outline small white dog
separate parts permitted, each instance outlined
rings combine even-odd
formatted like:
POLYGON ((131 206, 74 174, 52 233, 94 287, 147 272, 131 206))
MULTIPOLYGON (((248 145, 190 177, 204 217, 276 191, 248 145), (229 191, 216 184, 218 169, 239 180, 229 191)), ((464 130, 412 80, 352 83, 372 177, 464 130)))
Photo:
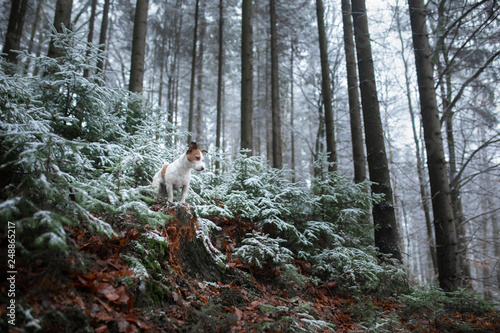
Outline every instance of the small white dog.
POLYGON ((157 188, 159 197, 167 197, 168 202, 173 202, 173 190, 182 187, 182 193, 180 203, 185 203, 186 195, 188 191, 191 177, 191 170, 202 171, 205 169, 205 165, 203 153, 208 151, 198 149, 196 142, 191 142, 187 151, 183 154, 171 164, 165 164, 160 171, 159 170, 153 179, 152 186, 157 188))

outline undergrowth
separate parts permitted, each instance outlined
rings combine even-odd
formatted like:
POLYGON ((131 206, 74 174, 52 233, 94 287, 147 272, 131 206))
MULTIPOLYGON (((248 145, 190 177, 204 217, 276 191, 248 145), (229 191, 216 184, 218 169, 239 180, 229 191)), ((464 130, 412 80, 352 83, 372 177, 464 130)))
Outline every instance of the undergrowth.
MULTIPOLYGON (((57 60, 41 56, 31 61, 46 73, 42 76, 6 75, 0 65, 0 189, 0 220, 5 236, 8 221, 16 224, 16 249, 25 262, 58 258, 70 261, 69 253, 75 249, 78 236, 82 239, 79 250, 91 244, 105 252, 111 243, 116 251, 133 239, 116 233, 117 226, 142 226, 153 237, 159 237, 155 228, 162 229, 170 217, 152 207, 156 200, 150 184, 152 176, 165 160, 173 161, 186 148, 174 143, 185 135, 168 123, 164 112, 144 105, 139 97, 125 90, 106 87, 99 76, 89 79, 83 77, 83 70, 90 68, 86 56, 87 48, 97 57, 97 48, 86 42, 82 33, 67 31, 52 36, 66 52, 57 60), (81 228, 98 236, 79 235, 81 228)), ((403 266, 378 252, 373 245, 373 225, 369 222, 371 206, 382 198, 370 192, 370 182, 355 184, 340 172, 329 172, 323 157, 314 165, 320 173, 307 183, 291 183, 291 170, 271 168, 262 157, 248 157, 243 150, 233 161, 217 153, 208 153, 209 160, 221 162, 224 172, 211 168, 205 172, 193 175, 188 201, 195 205, 200 221, 197 236, 205 238, 203 244, 219 266, 244 268, 250 275, 247 280, 259 285, 259 274, 267 274, 265 282, 273 281, 283 287, 282 294, 310 290, 319 304, 290 299, 288 303, 276 297, 276 303, 250 303, 250 309, 269 314, 270 318, 256 324, 258 330, 303 332, 310 331, 335 331, 334 324, 317 319, 322 308, 340 306, 328 286, 335 286, 335 291, 358 295, 369 294, 374 297, 395 296, 406 307, 402 315, 412 324, 414 313, 433 313, 434 318, 449 316, 456 312, 483 313, 494 309, 463 289, 450 294, 434 289, 409 291, 408 277, 403 266), (216 250, 215 243, 224 245, 216 250)), ((165 280, 166 242, 151 241, 146 234, 134 250, 142 256, 141 260, 129 254, 124 254, 119 264, 106 262, 110 270, 133 265, 132 271, 157 298, 142 303, 167 305, 171 301, 182 303, 165 280), (158 279, 146 285, 146 279, 158 279)), ((215 329, 243 319, 241 310, 211 303, 193 312, 199 322, 191 328, 215 329), (214 317, 213 312, 224 313, 214 317)), ((378 318, 378 308, 369 300, 364 307, 374 315, 365 317, 364 330, 369 331, 376 327, 390 330, 396 320, 394 316, 378 318)), ((100 286, 109 284, 103 274, 90 276, 82 274, 77 282, 89 290, 95 286, 90 282, 99 279, 100 286)), ((125 286, 120 286, 120 294, 125 295, 125 286)), ((134 241, 140 232, 134 229, 134 241)))

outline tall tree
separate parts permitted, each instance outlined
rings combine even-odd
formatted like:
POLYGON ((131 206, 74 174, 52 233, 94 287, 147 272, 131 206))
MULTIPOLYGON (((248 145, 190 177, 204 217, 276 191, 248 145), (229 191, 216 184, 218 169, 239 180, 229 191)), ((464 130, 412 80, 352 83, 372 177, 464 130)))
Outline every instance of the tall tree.
POLYGON ((143 90, 143 85, 145 62, 145 53, 147 29, 148 9, 148 0, 137 0, 135 13, 132 46, 131 66, 130 75, 129 90, 132 92, 141 93, 143 90))
POLYGON ((270 0, 270 16, 271 48, 271 89, 272 121, 272 129, 273 167, 279 169, 283 168, 282 149, 281 122, 280 93, 278 53, 276 11, 276 0, 270 0))
MULTIPOLYGON (((241 147, 243 149, 253 149, 253 65, 253 36, 252 19, 253 13, 252 4, 252 0, 242 0, 242 27, 241 62, 241 147)), ((252 156, 252 151, 247 154, 252 156)))
POLYGON ((373 192, 384 195, 383 200, 373 205, 372 211, 375 228, 375 244, 382 253, 390 254, 398 260, 402 260, 402 256, 399 241, 399 235, 393 200, 393 196, 384 139, 383 129, 380 114, 372 56, 365 0, 352 0, 352 12, 358 67, 365 134, 365 139, 369 172, 373 192))
POLYGON ((352 24, 350 0, 342 0, 343 26, 344 40, 345 56, 347 73, 349 108, 352 148, 353 152, 354 176, 355 183, 360 183, 366 179, 366 163, 363 138, 363 130, 362 126, 358 87, 358 79, 356 69, 356 62, 354 44, 353 28, 352 24))
POLYGON ((205 45, 204 44, 207 27, 205 15, 205 6, 206 2, 203 2, 200 12, 199 37, 199 42, 198 53, 196 58, 197 66, 197 74, 196 103, 196 111, 194 115, 194 132, 197 139, 204 137, 203 132, 203 103, 204 99, 203 96, 204 62, 205 45))
POLYGON ((99 39, 99 46, 101 54, 101 58, 100 56, 97 64, 97 68, 102 72, 104 71, 104 58, 102 54, 104 53, 106 46, 106 40, 109 20, 109 16, 110 0, 105 0, 104 3, 102 17, 101 27, 99 39))
POLYGON ((23 29, 25 18, 26 11, 28 6, 28 0, 11 0, 11 8, 5 41, 2 52, 7 54, 6 60, 15 64, 17 64, 17 53, 12 51, 16 51, 20 50, 20 46, 23 29))
POLYGON ((177 120, 176 114, 177 115, 179 79, 179 75, 180 67, 178 59, 179 59, 181 48, 181 34, 183 22, 182 4, 183 0, 177 0, 174 11, 173 27, 174 35, 174 51, 170 63, 170 68, 168 71, 167 94, 168 104, 168 122, 175 125, 177 120))
MULTIPOLYGON (((89 22, 89 26, 88 41, 89 43, 93 43, 94 26, 95 18, 96 14, 97 0, 92 0, 91 7, 91 14, 89 22)), ((84 71, 84 77, 88 78, 90 74, 90 72, 88 68, 87 67, 84 71)), ((90 57, 91 51, 89 47, 86 54, 88 59, 90 57)))
MULTIPOLYGON (((223 97, 224 75, 224 12, 223 0, 219 0, 219 25, 218 48, 218 71, 217 94, 217 105, 216 128, 216 140, 215 144, 216 148, 220 151, 222 147, 222 127, 223 105, 223 97)), ((217 162, 217 169, 220 167, 219 162, 217 162)))
POLYGON ((337 170, 337 158, 334 123, 333 110, 333 102, 328 55, 327 40, 325 29, 323 4, 322 0, 316 0, 316 8, 318 28, 321 63, 322 81, 322 90, 324 113, 324 117, 326 129, 326 147, 328 155, 328 161, 333 163, 335 163, 329 166, 330 171, 334 171, 337 170))
POLYGON ((409 72, 409 61, 406 56, 405 49, 405 43, 402 34, 402 30, 399 6, 397 3, 396 8, 396 21, 398 28, 398 32, 402 50, 401 54, 404 67, 405 79, 405 86, 408 108, 410 115, 413 137, 415 145, 416 163, 417 171, 419 182, 419 190, 424 214, 427 236, 427 241, 429 245, 429 252, 431 259, 434 276, 438 274, 436 251, 433 232, 432 229, 432 221, 430 212, 430 208, 428 190, 425 177, 425 170, 424 163, 421 152, 421 145, 419 135, 419 131, 416 126, 415 113, 411 96, 411 80, 409 72))
POLYGON ((295 169, 296 171, 295 160, 295 140, 294 117, 294 61, 294 57, 297 40, 296 36, 291 38, 290 59, 290 116, 291 138, 290 137, 291 145, 291 169, 293 172, 292 178, 292 182, 296 182, 296 176, 295 169))
POLYGON ((457 289, 459 282, 457 259, 457 241, 452 203, 445 159, 439 116, 437 106, 436 93, 434 89, 433 68, 426 24, 426 15, 423 0, 408 0, 410 15, 414 52, 420 98, 422 121, 427 154, 427 162, 431 188, 436 244, 436 248, 440 287, 446 291, 452 291, 457 289))
MULTIPOLYGON (((71 17, 73 4, 73 0, 57 0, 55 9, 54 22, 54 27, 59 34, 63 31, 63 24, 65 28, 70 29, 71 27, 71 17)), ((48 56, 52 58, 56 58, 62 55, 63 50, 59 48, 54 45, 54 41, 55 40, 51 39, 48 52, 48 56)))
MULTIPOLYGON (((34 18, 31 30, 30 41, 29 39, 27 50, 28 54, 31 54, 33 51, 34 42, 38 27, 41 21, 43 21, 43 16, 39 14, 42 12, 42 8, 43 0, 38 0, 36 6, 34 18)), ((27 72, 29 68, 30 64, 30 59, 27 59, 27 61, 25 65, 25 72, 27 72)))
POLYGON ((189 144, 192 140, 193 127, 194 113, 194 98, 195 90, 196 68, 196 57, 197 53, 198 33, 199 6, 199 1, 201 0, 196 0, 195 7, 194 27, 192 48, 191 59, 191 75, 189 101, 188 126, 188 130, 189 134, 187 140, 189 144))

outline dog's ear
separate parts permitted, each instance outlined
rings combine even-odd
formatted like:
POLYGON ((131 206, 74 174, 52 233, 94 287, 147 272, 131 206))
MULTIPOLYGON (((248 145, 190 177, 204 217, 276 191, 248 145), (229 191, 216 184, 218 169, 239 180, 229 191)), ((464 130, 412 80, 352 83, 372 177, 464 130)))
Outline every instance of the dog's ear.
POLYGON ((208 153, 208 151, 206 150, 201 150, 202 153, 208 153))
POLYGON ((191 142, 187 151, 188 154, 192 152, 193 150, 197 149, 197 143, 195 142, 191 142))

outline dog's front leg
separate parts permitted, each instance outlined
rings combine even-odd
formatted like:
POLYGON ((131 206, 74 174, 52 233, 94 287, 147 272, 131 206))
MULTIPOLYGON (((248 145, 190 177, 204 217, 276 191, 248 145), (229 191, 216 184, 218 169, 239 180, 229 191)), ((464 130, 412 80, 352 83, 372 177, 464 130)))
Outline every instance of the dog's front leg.
POLYGON ((168 183, 166 184, 165 184, 167 192, 167 198, 168 202, 173 202, 173 185, 168 183))
POLYGON ((189 184, 187 184, 183 186, 182 191, 180 203, 185 203, 186 196, 189 188, 189 184))

